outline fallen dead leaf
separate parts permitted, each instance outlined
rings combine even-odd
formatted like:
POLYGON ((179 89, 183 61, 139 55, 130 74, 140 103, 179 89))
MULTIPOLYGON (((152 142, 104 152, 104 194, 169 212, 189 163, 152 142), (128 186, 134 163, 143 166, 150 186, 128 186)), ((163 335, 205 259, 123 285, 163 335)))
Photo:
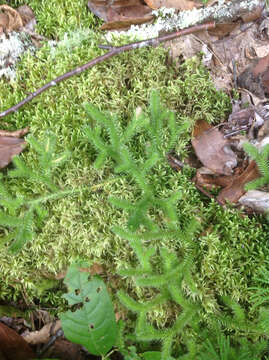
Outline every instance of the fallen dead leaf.
POLYGON ((207 122, 204 120, 198 120, 197 122, 196 120, 194 127, 192 131, 192 137, 195 138, 196 138, 200 136, 206 131, 210 129, 212 129, 212 125, 211 125, 207 122))
POLYGON ((46 353, 46 357, 52 358, 56 358, 62 360, 72 360, 76 359, 77 360, 81 360, 85 359, 85 356, 83 356, 82 347, 81 345, 75 344, 68 341, 64 339, 57 339, 54 344, 50 347, 46 353))
POLYGON ((34 345, 48 342, 50 337, 56 333, 61 327, 61 323, 58 319, 55 323, 51 322, 45 325, 38 331, 33 331, 24 336, 24 340, 28 343, 34 345))
POLYGON ((25 360, 34 359, 35 357, 34 353, 28 344, 23 337, 16 332, 0 322, 0 356, 1 360, 25 360))
POLYGON ((186 0, 144 0, 145 2, 150 8, 155 9, 159 9, 160 7, 173 8, 177 10, 191 10, 194 8, 203 6, 201 5, 203 4, 199 4, 192 1, 186 0))
POLYGON ((29 128, 27 127, 19 130, 12 131, 0 130, 0 138, 1 136, 12 137, 19 138, 25 135, 29 132, 29 128))
POLYGON ((150 14, 152 10, 141 0, 117 0, 112 2, 105 0, 88 0, 88 8, 97 16, 104 20, 107 23, 102 25, 101 30, 107 30, 124 28, 128 27, 133 24, 141 24, 153 20, 154 16, 150 14))
POLYGON ((24 135, 30 130, 27 128, 19 130, 13 132, 3 131, 5 130, 0 130, 0 168, 4 168, 6 166, 11 162, 13 157, 21 153, 25 147, 26 143, 24 140, 19 138, 24 135))
POLYGON ((216 187, 226 187, 230 184, 234 177, 233 175, 227 176, 217 176, 205 174, 201 173, 200 169, 198 169, 194 180, 196 184, 198 184, 203 187, 209 190, 211 190, 215 188, 216 187))
POLYGON ((205 64, 210 70, 211 77, 217 89, 222 90, 227 89, 229 92, 236 85, 234 79, 250 65, 252 59, 258 56, 262 57, 269 53, 269 47, 268 43, 269 33, 269 21, 260 23, 242 23, 241 18, 244 17, 245 21, 254 20, 260 13, 262 8, 259 4, 252 13, 248 12, 236 18, 231 19, 230 23, 225 22, 217 25, 215 29, 185 36, 176 39, 169 43, 165 44, 166 47, 170 47, 173 60, 177 63, 177 60, 187 59, 201 52, 205 54, 212 53, 211 59, 205 64), (245 18, 248 14, 252 17, 245 18))
POLYGON ((18 11, 9 6, 4 4, 5 5, 0 5, 0 28, 3 31, 9 32, 19 30, 23 25, 23 21, 18 11))
POLYGON ((105 21, 110 21, 112 20, 108 18, 108 13, 109 9, 121 8, 125 8, 129 6, 137 6, 142 4, 145 5, 144 3, 139 0, 115 0, 111 2, 112 1, 106 0, 89 0, 88 3, 88 8, 97 16, 105 21))
POLYGON ((262 6, 259 6, 252 11, 246 13, 241 15, 242 20, 246 23, 254 21, 260 18, 262 14, 263 8, 262 6))
POLYGON ((18 6, 17 11, 20 15, 23 23, 23 27, 29 30, 34 31, 36 24, 36 22, 35 15, 32 9, 27 5, 23 5, 19 7, 18 6))
POLYGON ((208 130, 203 131, 202 134, 196 137, 192 140, 192 144, 194 149, 197 156, 204 166, 208 168, 216 174, 232 175, 233 169, 237 164, 237 158, 235 153, 231 149, 229 140, 225 139, 222 133, 217 128, 213 128, 208 130))
POLYGON ((220 24, 216 24, 216 25, 214 29, 210 29, 208 32, 211 36, 215 36, 219 38, 219 39, 223 39, 224 37, 228 35, 236 28, 237 24, 235 23, 224 23, 220 24))
POLYGON ((149 22, 153 20, 153 16, 149 15, 151 16, 145 16, 141 18, 137 17, 139 18, 134 17, 129 19, 124 19, 116 21, 109 22, 104 24, 99 28, 102 30, 110 30, 125 29, 131 26, 132 25, 137 25, 142 24, 146 22, 149 22))
POLYGON ((245 184, 259 177, 260 175, 255 161, 251 161, 243 173, 239 176, 234 179, 231 184, 223 189, 219 194, 217 198, 218 201, 223 204, 228 201, 228 202, 235 203, 247 192, 244 188, 245 184))
POLYGON ((242 88, 246 89, 258 97, 262 99, 269 93, 269 54, 262 58, 253 60, 250 66, 243 71, 238 78, 238 85, 242 88))

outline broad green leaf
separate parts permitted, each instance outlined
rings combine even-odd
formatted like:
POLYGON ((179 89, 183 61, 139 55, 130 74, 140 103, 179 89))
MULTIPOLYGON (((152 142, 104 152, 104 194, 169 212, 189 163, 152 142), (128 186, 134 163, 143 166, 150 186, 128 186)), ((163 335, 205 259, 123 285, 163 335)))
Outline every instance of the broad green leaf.
POLYGON ((72 264, 69 269, 65 279, 65 282, 69 289, 69 293, 62 296, 67 300, 69 304, 80 308, 73 312, 68 311, 60 316, 64 333, 67 338, 71 341, 83 345, 92 355, 105 355, 115 343, 117 334, 117 328, 113 306, 108 293, 104 282, 99 277, 94 277, 90 280, 88 280, 89 273, 84 270, 90 266, 87 264, 72 264))

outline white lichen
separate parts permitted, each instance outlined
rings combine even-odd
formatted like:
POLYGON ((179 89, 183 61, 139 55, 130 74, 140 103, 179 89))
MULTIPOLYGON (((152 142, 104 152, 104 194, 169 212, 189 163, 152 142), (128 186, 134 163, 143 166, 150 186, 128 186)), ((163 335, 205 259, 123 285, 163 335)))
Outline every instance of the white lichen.
POLYGON ((88 39, 90 35, 91 31, 90 29, 78 29, 76 30, 71 32, 65 33, 64 32, 63 39, 58 42, 54 41, 49 41, 48 44, 51 47, 50 54, 53 58, 57 55, 56 54, 62 53, 69 52, 76 47, 80 46, 82 42, 88 39))
POLYGON ((122 31, 108 32, 106 35, 106 40, 110 42, 120 37, 127 37, 134 40, 145 40, 159 36, 160 32, 170 32, 175 31, 199 24, 211 20, 220 21, 222 22, 232 20, 242 12, 246 11, 250 11, 257 7, 261 2, 261 0, 246 0, 242 1, 236 0, 237 1, 224 2, 224 0, 219 0, 217 5, 200 9, 195 8, 192 10, 183 11, 176 13, 174 9, 161 8, 152 12, 156 19, 153 24, 132 25, 128 31, 122 31))
POLYGON ((0 36, 0 77, 5 76, 7 79, 14 80, 16 76, 15 65, 25 51, 28 50, 33 51, 34 47, 31 41, 27 35, 23 33, 12 32, 7 35, 3 32, 0 36))

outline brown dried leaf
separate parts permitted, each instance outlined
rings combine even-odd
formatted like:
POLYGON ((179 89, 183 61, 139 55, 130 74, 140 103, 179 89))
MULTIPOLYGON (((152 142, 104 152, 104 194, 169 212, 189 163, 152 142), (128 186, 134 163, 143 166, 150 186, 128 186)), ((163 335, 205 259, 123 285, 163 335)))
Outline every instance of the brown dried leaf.
POLYGON ((212 129, 212 127, 209 123, 204 120, 198 120, 197 122, 196 120, 192 133, 192 137, 195 138, 199 137, 201 135, 206 131, 210 129, 212 129))
POLYGON ((198 169, 195 180, 196 184, 197 184, 209 190, 211 190, 217 186, 217 187, 221 186, 222 187, 226 187, 230 184, 234 177, 233 175, 225 176, 218 176, 203 174, 198 169))
POLYGON ((0 355, 1 359, 8 360, 25 360, 34 359, 35 356, 32 350, 28 344, 23 338, 23 337, 16 333, 16 332, 0 322, 0 355))
POLYGON ((25 135, 28 131, 30 129, 27 128, 19 130, 13 132, 3 131, 5 130, 0 130, 0 168, 3 168, 9 164, 12 160, 13 156, 20 154, 23 150, 26 144, 25 140, 18 138, 21 136, 25 135))
POLYGON ((243 71, 238 78, 238 85, 242 88, 246 89, 258 97, 264 99, 265 95, 269 94, 269 53, 267 56, 257 59, 253 60, 250 66, 243 71))
POLYGON ((147 5, 153 9, 159 9, 160 7, 173 8, 179 10, 191 10, 194 8, 199 7, 202 5, 192 1, 186 0, 144 0, 147 5))
POLYGON ((23 23, 22 19, 20 15, 16 10, 9 6, 4 4, 5 5, 0 5, 0 16, 1 14, 0 21, 0 28, 5 31, 8 32, 19 30, 23 25, 23 23))
MULTIPOLYGON (((179 57, 185 59, 191 57, 200 52, 206 53, 207 50, 214 55, 210 63, 205 66, 209 66, 211 75, 217 89, 226 89, 231 90, 234 86, 234 76, 243 72, 251 63, 251 59, 265 56, 269 53, 268 37, 264 35, 269 27, 266 23, 262 26, 255 23, 251 26, 248 24, 243 24, 243 27, 238 21, 230 24, 218 24, 216 28, 207 32, 202 32, 181 37, 170 43, 172 55, 175 60, 179 57), (232 64, 236 64, 236 69, 235 71, 232 64)), ((266 75, 263 82, 267 83, 266 75)))
POLYGON ((216 174, 232 175, 233 169, 237 164, 237 158, 235 153, 231 150, 229 140, 225 139, 220 131, 216 128, 211 128, 213 129, 206 130, 192 140, 192 144, 194 149, 197 156, 204 166, 212 170, 216 174))
POLYGON ((53 358, 55 358, 65 360, 81 360, 85 359, 85 355, 83 357, 82 346, 77 344, 71 343, 71 342, 64 339, 57 339, 54 344, 50 347, 46 353, 46 357, 53 358))
POLYGON ((132 25, 137 25, 152 21, 153 20, 153 16, 149 15, 151 16, 145 16, 141 18, 135 18, 123 19, 118 21, 114 21, 103 24, 100 28, 102 30, 111 30, 124 29, 129 27, 132 25))
POLYGON ((19 138, 25 135, 29 132, 29 127, 24 128, 19 130, 13 131, 0 130, 0 136, 4 136, 11 137, 19 138))
POLYGON ((232 203, 236 203, 246 192, 244 188, 245 184, 259 177, 260 175, 255 161, 251 161, 243 173, 239 176, 234 179, 231 184, 222 190, 218 196, 217 200, 223 204, 227 201, 228 201, 232 203))
POLYGON ((142 5, 144 1, 136 0, 115 0, 112 2, 108 0, 89 0, 88 3, 88 8, 97 16, 105 21, 110 21, 107 17, 107 13, 110 8, 114 9, 119 8, 123 8, 129 6, 133 6, 142 5))
POLYGON ((50 337, 51 336, 55 334, 61 327, 61 323, 60 320, 57 320, 56 323, 52 322, 45 325, 38 331, 33 331, 24 336, 24 340, 28 343, 34 345, 43 343, 47 343, 50 337))
POLYGON ((18 6, 17 10, 21 17, 23 22, 24 30, 25 28, 29 30, 34 31, 36 23, 35 15, 32 9, 27 5, 23 5, 19 7, 18 6))
POLYGON ((242 15, 241 17, 244 22, 245 23, 252 22, 260 18, 263 10, 263 6, 259 6, 252 11, 242 15))
POLYGON ((103 30, 108 30, 115 29, 124 28, 128 27, 133 24, 139 24, 147 22, 153 20, 153 16, 151 14, 151 10, 143 1, 139 0, 117 0, 112 2, 105 0, 89 0, 88 5, 89 9, 97 16, 101 18, 107 22, 100 28, 103 30))
POLYGON ((207 32, 212 36, 216 36, 220 39, 221 39, 228 35, 234 30, 237 25, 236 23, 224 23, 220 24, 216 24, 215 28, 213 29, 211 29, 207 32))

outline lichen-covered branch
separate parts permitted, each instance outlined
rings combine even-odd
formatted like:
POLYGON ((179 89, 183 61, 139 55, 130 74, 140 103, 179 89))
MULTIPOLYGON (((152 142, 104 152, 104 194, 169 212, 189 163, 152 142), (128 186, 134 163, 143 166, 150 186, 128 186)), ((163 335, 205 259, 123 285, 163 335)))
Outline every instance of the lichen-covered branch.
POLYGON ((158 10, 152 12, 156 15, 156 19, 153 24, 132 25, 130 29, 126 32, 109 32, 106 36, 109 42, 114 37, 126 34, 137 39, 145 39, 158 36, 160 32, 170 32, 207 22, 214 21, 217 23, 232 22, 238 18, 251 12, 262 11, 265 5, 265 0, 235 0, 227 2, 224 0, 219 0, 218 5, 197 9, 195 8, 191 10, 183 11, 177 13, 173 8, 161 8, 158 10))
POLYGON ((258 0, 234 0, 228 2, 220 1, 217 5, 209 7, 199 9, 195 9, 187 11, 183 11, 177 14, 174 14, 170 19, 166 19, 166 25, 170 31, 173 31, 206 22, 210 21, 214 21, 217 23, 227 22, 231 22, 244 15, 250 12, 256 11, 257 9, 261 9, 265 6, 264 1, 258 0))

